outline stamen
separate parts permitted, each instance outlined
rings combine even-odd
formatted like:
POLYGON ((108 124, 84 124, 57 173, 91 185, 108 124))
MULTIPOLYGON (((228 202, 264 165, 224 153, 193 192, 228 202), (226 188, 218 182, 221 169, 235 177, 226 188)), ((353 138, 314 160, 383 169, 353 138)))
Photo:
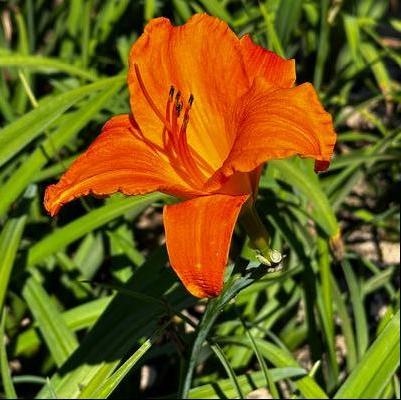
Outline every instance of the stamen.
POLYGON ((176 102, 176 107, 175 105, 177 117, 179 117, 181 112, 183 108, 183 104, 182 102, 178 102, 177 104, 176 102))
POLYGON ((137 79, 141 89, 149 105, 166 128, 167 130, 171 130, 170 126, 169 125, 166 120, 158 109, 155 103, 154 103, 146 89, 145 85, 142 79, 139 69, 138 64, 134 64, 134 67, 137 79))
POLYGON ((178 91, 175 98, 175 108, 177 116, 178 117, 179 117, 181 112, 183 108, 183 103, 181 99, 181 93, 182 92, 178 91))
POLYGON ((189 112, 192 106, 194 100, 194 96, 191 94, 190 94, 187 107, 186 107, 183 120, 183 124, 185 124, 185 130, 187 125, 189 121, 189 112))
POLYGON ((194 96, 191 94, 190 94, 188 102, 189 108, 191 108, 194 101, 194 96))
MULTIPOLYGON (((174 86, 171 86, 169 92, 168 101, 167 99, 165 118, 169 125, 171 125, 171 121, 170 117, 171 111, 171 103, 173 102, 175 89, 174 86)), ((166 127, 165 125, 163 128, 162 137, 164 145, 168 148, 170 147, 170 142, 166 139, 170 139, 174 144, 174 136, 172 131, 168 131, 166 127), (166 133, 168 132, 168 136, 166 133)))
MULTIPOLYGON (((178 121, 180 115, 184 108, 184 104, 181 98, 181 92, 175 90, 174 86, 170 86, 168 97, 165 110, 165 117, 161 113, 147 91, 143 80, 139 70, 138 64, 134 64, 135 73, 141 90, 147 102, 157 117, 163 123, 162 139, 164 146, 164 154, 168 156, 175 167, 187 176, 196 185, 202 185, 206 177, 198 165, 194 158, 199 157, 196 153, 192 154, 187 139, 187 135, 186 131, 189 123, 189 113, 194 101, 194 97, 191 93, 186 104, 181 126, 179 128, 178 121), (173 106, 173 100, 175 103, 173 106)), ((139 134, 144 138, 143 132, 139 129, 139 134)), ((157 152, 157 146, 151 146, 157 152)))
POLYGON ((180 130, 179 135, 179 150, 184 162, 187 164, 187 167, 191 172, 199 183, 202 184, 206 178, 202 172, 197 165, 192 155, 188 144, 186 131, 189 121, 189 113, 195 97, 191 94, 189 98, 188 103, 185 109, 183 120, 180 130))
POLYGON ((169 93, 169 97, 170 101, 172 101, 174 96, 175 89, 173 85, 172 87, 171 85, 169 93))
POLYGON ((163 152, 162 148, 145 137, 138 123, 135 119, 133 115, 134 114, 129 114, 129 119, 131 123, 132 127, 129 128, 130 133, 135 137, 137 138, 138 136, 156 153, 163 152))

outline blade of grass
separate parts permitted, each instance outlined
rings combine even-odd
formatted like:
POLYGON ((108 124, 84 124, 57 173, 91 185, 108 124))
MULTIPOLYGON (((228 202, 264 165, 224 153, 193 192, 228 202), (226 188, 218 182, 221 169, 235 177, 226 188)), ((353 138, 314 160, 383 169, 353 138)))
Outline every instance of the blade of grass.
POLYGON ((17 399, 17 395, 11 378, 11 374, 8 362, 5 344, 5 329, 6 311, 4 310, 1 314, 0 337, 0 368, 2 384, 4 389, 5 395, 7 399, 17 399))
POLYGON ((173 0, 173 4, 176 11, 179 15, 183 21, 185 21, 191 17, 192 13, 187 1, 183 0, 173 0))
POLYGON ((328 370, 329 374, 329 382, 328 386, 330 391, 337 386, 339 371, 337 360, 335 345, 335 332, 333 306, 333 299, 331 281, 330 261, 329 248, 326 240, 325 240, 320 237, 317 239, 318 251, 318 260, 320 276, 321 281, 319 287, 318 304, 321 304, 319 308, 319 312, 323 327, 328 352, 329 366, 328 370))
MULTIPOLYGON (((368 169, 374 165, 375 160, 370 160, 365 162, 361 161, 355 163, 349 166, 335 176, 326 189, 326 191, 332 202, 334 210, 337 210, 348 195, 356 185, 363 175, 363 171, 361 167, 364 166, 368 169)), ((369 155, 384 154, 392 144, 396 142, 399 135, 399 130, 386 134, 384 138, 366 149, 366 154, 369 155)))
MULTIPOLYGON (((119 293, 114 298, 95 325, 86 336, 77 350, 63 367, 50 379, 59 398, 77 398, 88 383, 97 380, 96 390, 119 364, 123 358, 142 337, 150 336, 154 331, 159 319, 164 316, 160 306, 153 303, 137 300, 133 308, 132 298, 119 293)), ((167 272, 164 266, 166 261, 166 254, 164 250, 157 252, 145 262, 143 266, 139 268, 125 286, 126 289, 161 298, 165 296, 166 302, 171 310, 179 310, 194 303, 194 299, 189 297, 181 287, 171 288, 176 278, 167 272)), ((38 399, 48 396, 47 388, 38 393, 38 399)))
POLYGON ((361 289, 351 265, 348 260, 344 260, 342 264, 345 277, 350 294, 350 297, 352 305, 355 322, 356 334, 358 359, 361 359, 365 353, 368 346, 368 340, 369 342, 368 333, 368 328, 362 294, 361 289))
POLYGON ((214 343, 210 345, 210 346, 212 350, 218 358, 223 366, 232 384, 236 391, 236 395, 241 399, 244 399, 244 395, 242 391, 237 378, 234 371, 229 362, 229 361, 221 348, 217 343, 214 343))
MULTIPOLYGON (((92 56, 96 53, 96 48, 107 40, 113 32, 121 17, 125 15, 128 6, 133 5, 129 0, 112 0, 102 3, 102 7, 97 10, 96 17, 94 20, 94 26, 89 49, 89 55, 92 56)), ((81 0, 79 0, 78 10, 81 10, 81 0)), ((124 58, 127 56, 128 52, 124 54, 124 58)))
POLYGON ((37 384, 42 385, 46 383, 46 379, 42 377, 33 375, 19 375, 12 378, 14 384, 20 384, 18 383, 24 384, 22 383, 37 384))
POLYGON ((267 387, 273 399, 280 399, 279 393, 272 377, 270 371, 267 366, 265 360, 262 356, 251 332, 247 327, 245 322, 241 319, 242 324, 248 338, 251 344, 253 350, 256 355, 259 365, 265 377, 267 387))
MULTIPOLYGON (((15 9, 15 17, 18 35, 18 48, 19 52, 26 55, 30 53, 28 36, 24 17, 17 7, 15 9)), ((19 115, 24 114, 27 104, 27 97, 23 86, 23 82, 19 82, 17 86, 16 92, 12 102, 13 107, 19 115)), ((25 73, 24 69, 20 69, 18 72, 26 75, 27 82, 30 86, 31 81, 29 73, 25 73)))
POLYGON ((0 216, 7 212, 11 205, 34 178, 38 172, 48 161, 49 157, 56 156, 55 152, 77 135, 78 133, 113 95, 117 93, 122 83, 118 83, 102 93, 97 95, 86 103, 77 111, 68 116, 68 117, 51 136, 47 137, 40 146, 28 158, 10 177, 2 186, 0 190, 0 216))
POLYGON ((317 90, 320 88, 323 78, 325 63, 326 63, 329 52, 330 45, 329 38, 330 31, 328 21, 328 14, 329 0, 320 0, 320 28, 319 41, 317 55, 316 63, 314 73, 314 78, 313 82, 317 90))
POLYGON ((355 151, 354 150, 353 154, 341 156, 335 158, 330 166, 330 171, 334 171, 334 170, 342 168, 347 167, 355 163, 364 163, 368 162, 389 161, 394 161, 397 159, 397 155, 387 154, 360 154, 355 151))
POLYGON ((93 0, 83 0, 83 8, 81 18, 81 27, 82 37, 80 38, 81 50, 81 63, 84 68, 86 68, 88 64, 89 60, 89 45, 90 41, 91 23, 91 15, 93 3, 93 0))
POLYGON ((271 10, 268 9, 269 0, 265 3, 261 2, 259 4, 259 8, 265 22, 266 28, 267 40, 269 44, 271 41, 271 50, 272 50, 282 57, 286 57, 281 43, 275 29, 274 20, 274 16, 271 10))
POLYGON ((50 74, 63 72, 69 75, 78 77, 90 81, 94 81, 99 78, 93 73, 80 67, 60 61, 59 59, 55 58, 46 57, 38 55, 26 55, 11 53, 4 55, 0 55, 0 67, 15 67, 22 68, 32 71, 36 71, 50 74))
MULTIPOLYGON (((103 399, 108 398, 127 375, 135 366, 141 359, 149 350, 152 346, 160 337, 163 333, 170 322, 169 321, 155 331, 127 360, 96 390, 90 393, 90 398, 99 399, 103 399)), ((87 398, 85 390, 80 393, 80 398, 87 398)))
POLYGON ((232 19, 230 14, 225 8, 223 3, 217 0, 199 0, 199 1, 207 11, 208 13, 217 17, 227 22, 227 23, 232 24, 232 19))
POLYGON ((60 54, 62 59, 71 60, 73 55, 75 44, 78 39, 79 25, 82 9, 81 0, 71 0, 69 3, 69 9, 67 18, 66 23, 67 29, 67 33, 62 41, 60 54))
POLYGON ((34 182, 40 182, 40 181, 55 177, 62 174, 72 163, 77 157, 77 155, 72 156, 67 158, 63 158, 63 160, 59 162, 56 162, 48 167, 43 168, 39 171, 37 173, 34 178, 34 182))
POLYGON ((1 256, 0 263, 0 313, 2 312, 9 281, 17 251, 19 247, 21 238, 25 225, 26 219, 26 215, 16 218, 11 218, 5 223, 0 236, 0 252, 1 256))
MULTIPOLYGON (((300 368, 300 367, 289 351, 283 349, 263 339, 254 339, 262 355, 276 367, 281 368, 300 368)), ((311 376, 306 376, 292 382, 299 390, 303 397, 310 399, 328 399, 327 395, 311 376)), ((231 343, 240 346, 251 347, 248 339, 240 336, 236 337, 232 336, 227 336, 223 338, 219 338, 219 343, 231 343)))
POLYGON ((27 30, 29 43, 29 47, 30 51, 33 51, 35 47, 36 41, 35 42, 36 37, 35 32, 35 20, 34 13, 33 0, 27 0, 25 3, 25 13, 27 20, 27 30))
POLYGON ((229 268, 226 273, 228 277, 222 293, 217 297, 211 300, 209 300, 205 311, 197 330, 195 339, 192 345, 191 354, 187 363, 187 367, 180 395, 181 398, 187 398, 192 382, 193 375, 200 352, 209 332, 213 325, 217 317, 226 304, 242 290, 261 277, 266 274, 265 268, 258 263, 250 262, 242 274, 236 273, 231 276, 230 275, 234 267, 232 264, 229 268))
MULTIPOLYGON (((110 302, 114 296, 107 296, 95 300, 89 301, 80 305, 65 311, 60 314, 69 329, 74 332, 90 327, 94 324, 110 302)), ((14 356, 18 356, 30 352, 41 344, 41 340, 36 331, 36 327, 33 327, 19 334, 15 342, 14 356)))
POLYGON ((378 50, 370 43, 363 42, 360 44, 362 55, 366 61, 370 66, 376 80, 380 88, 385 96, 390 93, 392 84, 391 79, 386 66, 382 59, 382 57, 378 50))
MULTIPOLYGON (((230 379, 224 379, 210 384, 206 384, 192 388, 189 393, 189 398, 194 399, 211 399, 228 398, 226 399, 234 398, 236 394, 235 388, 233 387, 230 379)), ((265 377, 263 372, 252 372, 252 373, 240 375, 238 377, 238 383, 245 394, 249 393, 257 388, 261 388, 265 383, 265 377)), ((289 368, 274 368, 270 370, 272 378, 275 382, 286 379, 299 378, 305 375, 306 371, 300 368, 287 367, 289 368)))
POLYGON ((9 160, 23 148, 41 134, 45 128, 51 124, 55 120, 65 111, 82 98, 97 91, 124 80, 125 78, 121 76, 112 78, 108 78, 70 91, 57 96, 52 95, 40 102, 38 107, 4 128, 0 132, 0 166, 9 160))
POLYGON ((145 21, 148 21, 154 17, 155 13, 156 3, 155 5, 155 0, 145 0, 144 7, 144 17, 145 21))
POLYGON ((139 213, 152 203, 162 199, 166 196, 158 193, 153 194, 128 198, 119 199, 111 203, 94 210, 59 229, 44 238, 31 247, 28 254, 28 265, 32 266, 40 262, 46 257, 61 249, 81 237, 95 229, 128 212, 132 212, 139 213))
POLYGON ((362 68, 363 64, 363 61, 361 57, 361 49, 360 47, 361 41, 359 25, 359 22, 357 18, 351 15, 343 13, 343 17, 344 29, 350 50, 354 63, 357 68, 362 68))
POLYGON ((380 398, 381 394, 400 364, 400 310, 392 318, 382 332, 363 356, 356 367, 334 396, 335 399, 356 398, 380 398))
POLYGON ((290 36, 293 31, 296 27, 300 19, 301 15, 302 0, 281 0, 278 8, 275 20, 275 25, 278 36, 284 48, 286 48, 288 44, 290 36))
POLYGON ((25 284, 22 292, 27 304, 35 319, 42 334, 48 348, 56 364, 60 367, 78 346, 78 342, 72 331, 68 328, 56 307, 47 293, 35 278, 31 276, 25 284))
MULTIPOLYGON (((275 160, 269 162, 269 168, 272 167, 279 171, 283 180, 284 180, 304 194, 310 201, 316 214, 316 223, 326 232, 329 237, 333 237, 339 233, 339 226, 329 201, 322 189, 317 178, 314 173, 311 165, 305 160, 292 159, 294 160, 275 160)), ((263 186, 263 176, 261 183, 263 186)))
POLYGON ((56 399, 58 398, 56 393, 51 382, 49 378, 47 376, 46 381, 46 386, 48 390, 50 400, 51 399, 56 399))
POLYGON ((350 316, 348 312, 347 307, 344 300, 341 292, 334 277, 332 275, 331 279, 332 283, 333 293, 334 300, 336 305, 337 313, 341 321, 341 329, 344 336, 347 351, 345 356, 347 361, 347 370, 352 371, 357 363, 358 358, 357 353, 353 328, 350 316))
POLYGON ((367 295, 376 291, 380 288, 384 286, 388 286, 392 289, 391 285, 391 281, 394 275, 394 268, 389 268, 385 270, 376 274, 372 277, 364 282, 362 289, 362 293, 365 298, 367 295))
POLYGON ((94 235, 92 232, 87 234, 80 244, 73 257, 72 262, 76 267, 79 272, 80 280, 84 280, 85 279, 90 280, 93 278, 100 267, 104 259, 104 243, 100 232, 95 234, 94 235))

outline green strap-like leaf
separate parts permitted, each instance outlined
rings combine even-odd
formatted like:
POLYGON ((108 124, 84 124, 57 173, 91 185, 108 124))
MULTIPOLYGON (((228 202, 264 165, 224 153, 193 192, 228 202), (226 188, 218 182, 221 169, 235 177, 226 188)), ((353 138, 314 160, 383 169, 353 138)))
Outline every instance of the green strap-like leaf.
POLYGON ((84 216, 55 231, 31 247, 28 256, 28 265, 32 266, 43 260, 46 257, 61 249, 84 235, 116 218, 129 212, 134 212, 138 213, 148 206, 152 203, 163 198, 164 195, 157 193, 146 195, 120 199, 90 212, 84 216))
POLYGON ((388 323, 379 336, 370 347, 355 369, 337 392, 334 398, 338 399, 355 398, 380 398, 381 393, 388 383, 400 364, 400 311, 398 311, 388 323))
MULTIPOLYGON (((58 373, 51 378, 51 382, 59 398, 77 398, 82 390, 86 390, 87 396, 91 398, 93 391, 89 394, 85 387, 91 382, 98 382, 97 386, 92 384, 93 390, 97 390, 99 386, 115 369, 141 338, 150 336, 157 328, 157 324, 164 310, 159 304, 137 300, 121 292, 116 295, 82 342, 80 346, 58 373)), ((179 310, 195 303, 194 299, 186 294, 181 286, 171 287, 176 278, 164 268, 166 261, 166 251, 158 251, 136 271, 131 279, 124 285, 125 289, 162 299, 164 295, 166 303, 173 310, 179 310)), ((48 398, 49 392, 47 386, 43 388, 36 397, 41 398, 48 398)))
POLYGON ((25 215, 21 217, 9 219, 4 226, 0 236, 0 311, 1 313, 9 281, 15 258, 20 242, 25 225, 26 217, 25 215))
POLYGON ((37 280, 32 276, 26 283, 23 290, 23 295, 36 321, 51 354, 56 364, 60 367, 78 346, 78 342, 71 330, 67 326, 64 320, 47 293, 37 280))
MULTIPOLYGON (((147 352, 163 333, 167 325, 166 324, 155 331, 153 335, 146 340, 128 359, 127 361, 122 364, 122 366, 117 369, 95 392, 90 394, 90 398, 97 399, 104 399, 109 397, 110 395, 117 387, 125 377, 132 369, 136 364, 147 352)), ((83 391, 80 396, 80 398, 85 398, 86 393, 83 391)))
POLYGON ((217 357, 223 366, 233 386, 236 390, 236 394, 238 398, 243 399, 244 395, 239 384, 238 380, 233 368, 232 367, 223 350, 217 343, 213 343, 210 347, 217 357))
POLYGON ((1 317, 0 330, 0 367, 1 379, 5 394, 6 399, 17 399, 17 397, 11 377, 11 373, 9 367, 6 351, 5 342, 5 320, 6 314, 4 310, 1 317))
POLYGON ((345 276, 346 281, 349 289, 351 302, 353 311, 355 323, 357 344, 358 358, 360 359, 365 352, 368 346, 369 337, 368 336, 368 326, 367 319, 363 302, 364 301, 359 283, 351 265, 347 260, 343 260, 343 269, 345 276))
MULTIPOLYGON (((288 351, 282 349, 263 339, 255 339, 255 341, 261 354, 277 368, 285 368, 289 367, 294 368, 300 368, 299 365, 288 351)), ((294 383, 301 393, 304 398, 311 399, 327 399, 328 396, 311 376, 306 376, 295 381, 294 383)), ((227 336, 218 340, 223 343, 229 343, 250 347, 249 339, 242 337, 231 337, 227 336)))
POLYGON ((57 59, 49 58, 37 55, 24 55, 12 53, 0 56, 0 67, 22 67, 25 69, 35 70, 50 73, 64 72, 70 75, 86 79, 90 81, 94 81, 98 79, 97 76, 89 71, 61 61, 57 59))
POLYGON ((292 159, 294 160, 275 160, 269 162, 269 168, 272 167, 279 171, 283 180, 287 182, 306 196, 310 201, 313 208, 316 222, 326 233, 330 238, 339 233, 339 226, 333 210, 327 197, 320 185, 317 177, 310 166, 307 165, 308 161, 304 160, 292 159))
POLYGON ((35 177, 43 166, 48 162, 49 157, 55 157, 54 153, 76 136, 78 133, 110 98, 113 94, 117 93, 122 81, 109 87, 102 93, 98 94, 81 106, 82 108, 71 114, 50 137, 46 138, 42 143, 14 173, 10 177, 0 188, 0 216, 4 214, 12 204, 35 177))
POLYGON ((0 166, 9 160, 23 148, 43 132, 53 121, 74 104, 83 98, 88 95, 122 81, 126 78, 121 76, 104 79, 96 82, 70 91, 57 96, 52 95, 40 102, 38 107, 7 126, 0 131, 0 166))
MULTIPOLYGON (((236 389, 234 388, 230 379, 223 379, 225 380, 220 380, 212 384, 207 384, 192 388, 189 393, 189 399, 221 399, 223 394, 226 399, 234 398, 236 395, 236 389)), ((265 377, 263 372, 254 372, 252 373, 238 376, 238 383, 241 387, 244 393, 248 393, 257 388, 265 387, 265 377)), ((273 368, 270 370, 271 376, 274 382, 285 379, 298 378, 306 375, 306 371, 301 368, 288 367, 286 368, 273 368)))
MULTIPOLYGON (((61 315, 68 328, 74 332, 92 326, 96 321, 110 302, 113 296, 107 296, 91 301, 89 301, 78 306, 65 311, 61 315)), ((15 345, 14 354, 17 356, 29 351, 40 345, 40 338, 36 332, 35 326, 18 335, 15 345)))

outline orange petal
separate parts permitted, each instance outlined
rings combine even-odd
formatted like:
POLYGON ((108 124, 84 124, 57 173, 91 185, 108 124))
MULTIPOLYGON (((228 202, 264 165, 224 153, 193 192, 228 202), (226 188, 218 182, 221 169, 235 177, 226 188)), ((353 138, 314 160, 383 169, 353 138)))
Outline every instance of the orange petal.
POLYGON ((292 88, 287 89, 277 88, 261 78, 256 78, 250 91, 238 103, 234 119, 238 121, 238 134, 231 152, 220 170, 209 181, 205 188, 212 190, 222 184, 236 171, 243 172, 251 171, 267 160, 286 158, 297 154, 306 157, 313 158, 317 161, 315 167, 319 170, 329 165, 336 139, 336 135, 333 128, 331 116, 324 110, 312 85, 308 83, 292 88))
POLYGON ((164 220, 167 248, 171 264, 173 268, 189 292, 196 297, 215 297, 221 292, 223 285, 224 272, 226 266, 231 238, 236 221, 241 208, 248 196, 211 195, 195 198, 175 205, 165 206, 164 211, 164 220))
POLYGON ((181 97, 185 105, 191 93, 194 97, 194 103, 191 110, 188 128, 188 143, 214 170, 221 166, 231 147, 234 139, 234 133, 229 113, 233 108, 238 98, 249 89, 249 84, 243 63, 239 40, 225 22, 205 14, 197 14, 190 18, 185 25, 174 27, 167 18, 157 18, 150 21, 146 26, 143 34, 132 47, 129 59, 128 81, 132 111, 145 136, 161 146, 163 125, 146 99, 138 81, 135 65, 137 65, 145 88, 157 109, 164 117, 170 88, 172 85, 181 92, 181 97))
POLYGON ((77 158, 57 184, 51 185, 46 189, 45 198, 45 206, 50 215, 55 215, 64 204, 78 197, 90 194, 101 195, 107 195, 118 191, 128 195, 148 193, 158 190, 181 196, 186 194, 190 190, 170 166, 157 155, 155 151, 146 144, 138 137, 138 133, 133 126, 128 115, 121 115, 113 118, 106 123, 101 133, 84 154, 77 158))
POLYGON ((240 41, 242 54, 250 83, 251 84, 256 76, 264 77, 267 81, 279 87, 288 88, 292 87, 296 79, 295 64, 295 60, 291 59, 287 60, 279 56, 273 52, 267 50, 260 46, 256 45, 248 35, 244 35, 240 41))

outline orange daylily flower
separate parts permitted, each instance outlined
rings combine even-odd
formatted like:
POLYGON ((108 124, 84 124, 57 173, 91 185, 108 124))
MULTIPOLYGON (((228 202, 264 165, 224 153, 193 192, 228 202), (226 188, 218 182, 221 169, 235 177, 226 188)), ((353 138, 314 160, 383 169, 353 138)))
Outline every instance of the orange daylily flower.
POLYGON ((163 213, 167 247, 171 265, 189 292, 198 297, 214 297, 221 292, 230 243, 234 227, 241 210, 252 204, 256 194, 261 167, 265 161, 298 155, 315 159, 316 170, 324 170, 329 164, 336 138, 330 115, 323 109, 311 84, 295 85, 295 62, 281 57, 254 44, 249 36, 238 38, 223 21, 205 14, 193 15, 185 25, 174 27, 167 18, 156 18, 148 23, 142 35, 132 47, 129 57, 128 85, 130 92, 131 114, 113 117, 104 126, 101 133, 84 154, 79 157, 57 183, 48 187, 45 196, 45 207, 51 215, 55 215, 62 205, 77 197, 90 194, 108 195, 118 191, 130 196, 159 191, 179 197, 183 202, 165 207, 163 213))

